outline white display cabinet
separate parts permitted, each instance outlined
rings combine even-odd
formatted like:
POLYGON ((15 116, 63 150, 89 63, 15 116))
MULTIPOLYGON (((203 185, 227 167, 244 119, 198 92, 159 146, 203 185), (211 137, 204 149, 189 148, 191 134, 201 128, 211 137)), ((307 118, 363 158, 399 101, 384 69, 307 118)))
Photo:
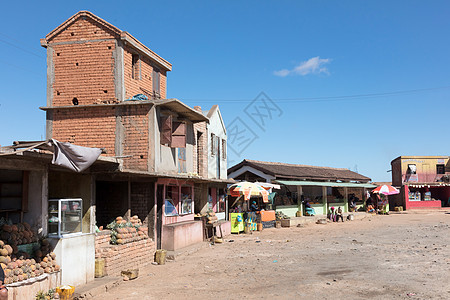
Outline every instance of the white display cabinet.
POLYGON ((49 199, 48 206, 48 237, 58 237, 60 238, 73 235, 82 234, 82 198, 75 198, 73 199, 49 199))

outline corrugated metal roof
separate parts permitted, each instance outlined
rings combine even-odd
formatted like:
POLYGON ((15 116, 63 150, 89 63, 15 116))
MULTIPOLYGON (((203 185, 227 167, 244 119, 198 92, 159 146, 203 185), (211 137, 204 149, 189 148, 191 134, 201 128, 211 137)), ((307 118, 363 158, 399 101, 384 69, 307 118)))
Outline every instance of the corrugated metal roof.
POLYGON ((276 180, 276 182, 284 185, 299 186, 297 185, 304 186, 317 186, 338 187, 348 187, 355 188, 353 187, 368 188, 374 188, 378 186, 372 184, 366 183, 362 183, 340 182, 330 182, 308 181, 292 181, 280 180, 276 180))

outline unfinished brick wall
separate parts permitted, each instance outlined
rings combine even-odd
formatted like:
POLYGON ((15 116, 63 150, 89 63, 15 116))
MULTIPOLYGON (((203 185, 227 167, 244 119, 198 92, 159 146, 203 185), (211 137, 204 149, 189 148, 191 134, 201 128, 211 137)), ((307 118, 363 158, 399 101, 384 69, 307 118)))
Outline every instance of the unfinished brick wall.
MULTIPOLYGON (((193 152, 194 171, 199 173, 197 174, 204 178, 208 178, 208 152, 207 143, 208 139, 206 127, 206 122, 200 122, 193 125, 194 131, 195 141, 194 154, 193 152)), ((194 109, 201 112, 201 106, 195 106, 194 109)))
MULTIPOLYGON (((152 78, 153 74, 153 66, 159 65, 141 51, 148 51, 138 42, 135 50, 132 44, 124 41, 129 35, 88 12, 80 12, 48 34, 41 44, 48 49, 48 54, 51 61, 48 71, 49 86, 48 107, 70 106, 67 110, 57 109, 48 113, 49 127, 48 137, 84 146, 105 148, 108 156, 124 156, 124 168, 130 170, 149 171, 149 114, 150 106, 106 106, 124 97, 128 99, 137 94, 151 94, 153 90, 152 78), (139 54, 139 77, 133 76, 133 54, 139 54), (79 108, 75 106, 103 104, 99 107, 79 108), (123 69, 123 82, 121 74, 123 69)), ((166 98, 166 69, 160 66, 160 90, 161 98, 166 98)))
POLYGON ((50 32, 51 37, 49 38, 48 42, 57 43, 75 41, 73 40, 99 39, 118 38, 118 34, 109 28, 99 23, 88 17, 83 16, 79 15, 74 23, 69 23, 67 27, 61 28, 62 30, 54 35, 50 32))
POLYGON ((88 104, 93 104, 97 99, 108 100, 116 98, 114 86, 114 68, 115 64, 113 53, 116 47, 116 40, 119 36, 106 27, 88 18, 79 17, 76 21, 47 41, 49 48, 52 52, 54 71, 54 79, 52 92, 53 100, 52 106, 64 106, 71 105, 74 98, 78 100, 79 105, 88 104))
POLYGON ((150 182, 132 182, 131 185, 131 215, 137 215, 142 221, 145 226, 148 226, 148 215, 151 210, 154 203, 154 183, 150 182))
POLYGON ((88 42, 80 44, 66 44, 53 46, 54 79, 52 106, 72 106, 75 98, 79 105, 87 105, 106 100, 116 100, 114 80, 114 64, 113 51, 115 48, 115 41, 106 41, 102 42, 88 42))
POLYGON ((124 168, 129 169, 146 171, 148 170, 149 148, 149 116, 150 106, 133 105, 133 106, 120 107, 121 122, 124 129, 124 135, 122 141, 122 145, 124 160, 124 168))
POLYGON ((160 87, 161 99, 166 99, 167 97, 167 72, 163 70, 161 70, 160 77, 160 87))
MULTIPOLYGON (((137 94, 145 94, 147 95, 153 92, 153 66, 157 65, 149 60, 146 56, 140 55, 137 51, 132 49, 128 47, 124 47, 124 75, 125 91, 126 99, 130 99, 132 97, 137 94), (139 55, 138 68, 140 71, 139 76, 133 75, 133 54, 139 55)), ((162 70, 161 69, 160 78, 160 89, 161 99, 166 99, 166 78, 165 71, 163 76, 162 70)))
POLYGON ((55 110, 53 116, 53 122, 52 137, 62 142, 70 142, 81 146, 105 148, 108 156, 115 156, 115 131, 116 127, 115 108, 97 107, 90 107, 88 108, 64 109, 55 110))
POLYGON ((105 261, 105 274, 111 276, 119 276, 122 270, 125 270, 133 268, 140 268, 150 263, 154 260, 155 244, 151 238, 142 240, 121 245, 110 245, 110 230, 104 230, 96 234, 95 251, 95 258, 103 258, 105 261))

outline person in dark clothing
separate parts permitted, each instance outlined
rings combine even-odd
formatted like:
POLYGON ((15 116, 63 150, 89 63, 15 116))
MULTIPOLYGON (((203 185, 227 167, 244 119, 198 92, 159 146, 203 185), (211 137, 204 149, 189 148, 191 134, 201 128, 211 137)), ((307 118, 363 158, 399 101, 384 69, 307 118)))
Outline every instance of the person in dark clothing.
POLYGON ((7 300, 8 298, 8 290, 4 285, 5 275, 2 267, 0 267, 0 300, 7 300))
POLYGON ((258 207, 256 201, 252 201, 252 203, 250 209, 251 207, 251 211, 258 211, 258 207))

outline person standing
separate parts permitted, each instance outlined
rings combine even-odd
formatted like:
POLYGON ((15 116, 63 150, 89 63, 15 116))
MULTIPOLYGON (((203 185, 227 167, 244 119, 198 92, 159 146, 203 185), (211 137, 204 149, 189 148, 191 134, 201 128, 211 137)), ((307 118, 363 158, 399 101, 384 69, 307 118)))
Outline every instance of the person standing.
POLYGON ((336 214, 336 222, 338 222, 340 218, 341 219, 343 223, 344 221, 342 208, 340 207, 338 207, 336 214))

